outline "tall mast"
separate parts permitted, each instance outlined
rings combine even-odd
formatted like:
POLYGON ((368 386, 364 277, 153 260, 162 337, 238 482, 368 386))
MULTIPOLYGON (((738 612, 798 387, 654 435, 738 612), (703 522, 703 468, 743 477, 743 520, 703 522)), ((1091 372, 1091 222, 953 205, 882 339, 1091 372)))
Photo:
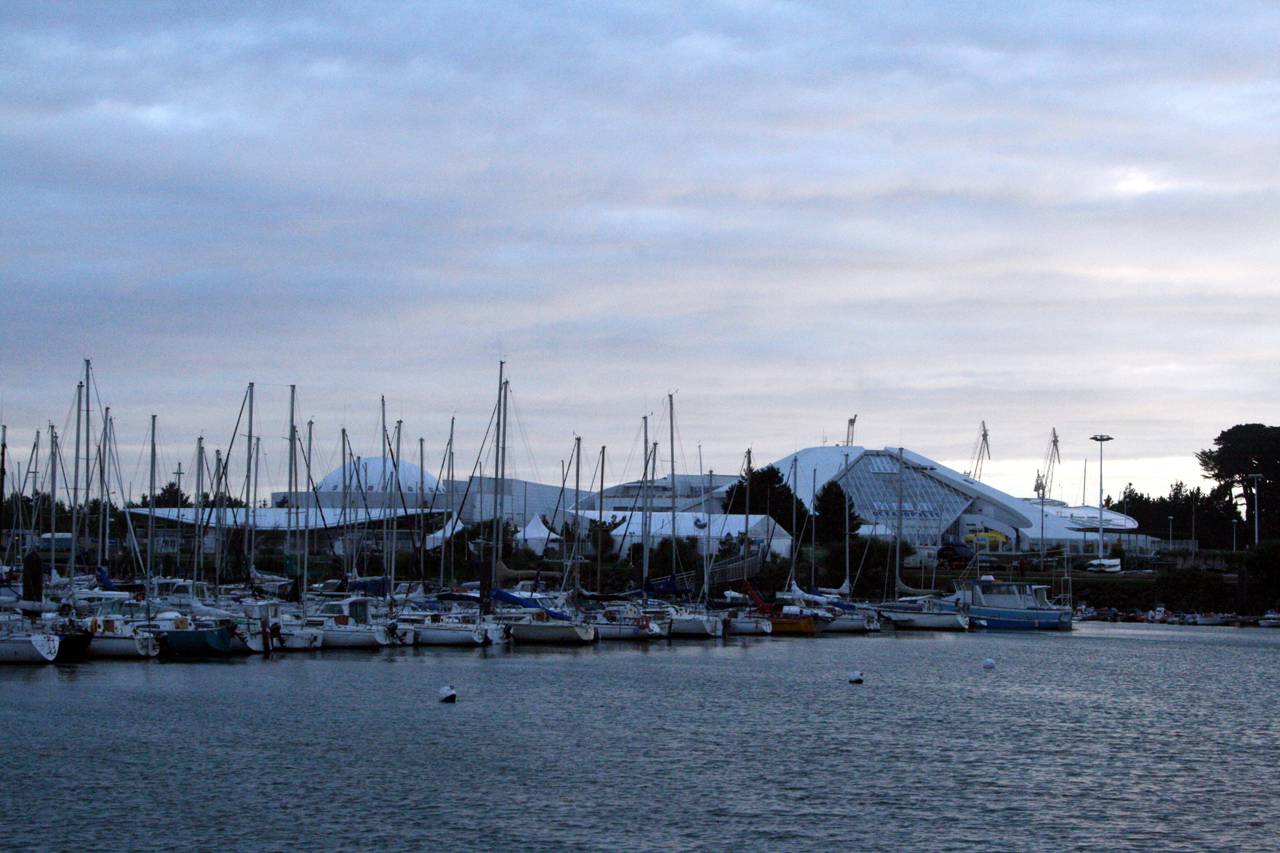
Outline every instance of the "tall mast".
POLYGON ((344 578, 350 576, 349 561, 349 553, 351 549, 348 515, 349 491, 349 473, 347 451, 347 432, 345 426, 341 430, 340 451, 342 478, 342 496, 341 523, 343 547, 343 560, 344 578))
POLYGON ((97 567, 106 566, 107 550, 107 541, 110 532, 109 521, 108 469, 110 456, 109 430, 110 414, 110 407, 105 407, 104 412, 101 442, 98 455, 99 491, 98 536, 97 567))
POLYGON ((447 493, 446 500, 447 506, 445 526, 442 530, 441 541, 441 554, 439 586, 443 589, 445 581, 445 572, 447 556, 452 549, 451 532, 457 525, 453 517, 454 513, 453 498, 453 451, 454 429, 456 417, 451 416, 449 436, 446 451, 446 485, 447 493))
POLYGON ((77 546, 79 541, 79 493, 80 457, 82 425, 83 399, 85 392, 84 382, 79 382, 77 386, 76 401, 76 422, 75 445, 73 456, 73 478, 71 486, 71 547, 68 562, 69 575, 73 585, 75 579, 77 546))
POLYGON ((89 521, 87 517, 90 498, 92 473, 91 468, 91 378, 90 374, 91 364, 87 357, 84 361, 85 366, 84 389, 84 449, 85 453, 84 508, 84 517, 85 532, 87 538, 89 521))
POLYGON ((287 473, 286 528, 286 546, 287 560, 296 561, 296 552, 294 538, 295 499, 297 492, 297 472, 296 459, 297 437, 295 416, 296 408, 296 385, 290 383, 289 390, 289 432, 288 436, 289 448, 287 459, 287 473))
MULTIPOLYGON (((387 592, 394 606, 394 588, 396 576, 396 561, 398 554, 398 509, 393 506, 393 511, 391 521, 391 550, 389 566, 390 581, 387 592)), ((402 500, 402 488, 400 476, 400 461, 402 454, 402 420, 397 419, 395 426, 395 448, 392 462, 393 492, 396 498, 402 500)))
POLYGON ((749 532, 750 506, 750 489, 752 470, 752 453, 749 447, 746 452, 746 469, 744 503, 744 519, 743 523, 744 535, 744 562, 743 566, 744 578, 746 577, 746 561, 750 558, 751 542, 749 532))
POLYGON ((203 568, 203 544, 204 540, 203 501, 204 449, 203 436, 198 436, 197 441, 196 464, 196 480, 194 501, 195 513, 195 532, 196 538, 193 549, 192 583, 196 583, 203 568))
POLYGON ((249 512, 252 516, 252 522, 248 570, 246 574, 250 576, 255 567, 256 551, 256 546, 258 490, 258 479, 260 467, 259 463, 260 453, 260 437, 255 437, 253 443, 253 478, 252 501, 249 512))
POLYGON ((381 496, 382 516, 381 530, 383 574, 384 585, 388 575, 387 563, 388 559, 387 492, 386 462, 389 438, 386 426, 386 413, 385 394, 380 399, 380 439, 381 461, 379 480, 379 491, 381 496))
POLYGON ((228 488, 227 467, 223 462, 221 449, 215 449, 214 484, 214 496, 216 507, 216 523, 214 571, 214 596, 216 601, 218 596, 224 552, 223 541, 224 533, 226 492, 228 488))
POLYGON ((676 505, 676 484, 674 442, 675 425, 674 402, 673 393, 669 392, 668 397, 669 421, 669 440, 671 495, 671 508, 670 512, 671 526, 671 540, 672 570, 673 578, 678 569, 678 557, 676 523, 677 518, 676 505))
POLYGON ((811 472, 811 499, 810 508, 811 510, 809 519, 811 531, 811 589, 816 593, 817 589, 816 582, 816 524, 814 520, 814 511, 816 508, 816 467, 811 472))
POLYGON ((313 421, 309 419, 307 423, 306 452, 304 459, 306 475, 307 494, 305 514, 303 528, 302 570, 300 579, 299 594, 302 616, 306 618, 307 587, 309 583, 309 538, 311 505, 314 495, 312 488, 312 474, 311 461, 312 455, 313 421))
MULTIPOLYGON (((181 460, 178 462, 177 469, 174 473, 177 493, 178 515, 180 518, 182 488, 181 487, 183 473, 181 460)), ((179 526, 178 531, 178 548, 175 560, 175 566, 179 568, 182 560, 181 547, 181 529, 179 526)))
POLYGON ((580 516, 581 464, 581 436, 575 436, 575 481, 573 529, 574 533, 573 554, 575 559, 574 563, 575 585, 580 585, 579 559, 579 551, 581 539, 580 532, 580 516))
MULTIPOLYGON (((505 519, 506 511, 505 502, 506 492, 505 486, 506 474, 507 448, 507 431, 509 420, 509 379, 503 382, 501 402, 502 406, 500 469, 498 473, 499 485, 497 492, 499 504, 499 519, 505 519)), ((504 525, 499 524, 500 544, 503 540, 502 535, 504 525)))
POLYGON ((154 536, 156 457, 156 421, 157 417, 154 413, 151 417, 149 480, 147 535, 146 580, 147 597, 149 601, 152 588, 153 562, 153 556, 155 548, 154 536))
POLYGON ((425 551, 423 507, 425 483, 425 440, 421 435, 418 440, 419 452, 419 473, 415 528, 417 534, 418 566, 419 570, 418 575, 421 581, 425 584, 425 551))
POLYGON ((648 414, 643 417, 644 461, 644 467, 641 486, 642 492, 642 526, 641 530, 642 546, 642 592, 644 601, 647 606, 647 584, 649 573, 649 480, 650 448, 648 436, 648 414))
POLYGON ((793 493, 791 501, 791 533, 792 539, 791 554, 790 583, 797 583, 797 547, 803 543, 803 532, 797 529, 798 476, 797 471, 798 455, 793 455, 791 463, 791 470, 788 477, 793 493))
POLYGON ((253 430, 254 382, 249 382, 248 387, 248 427, 246 447, 246 463, 245 484, 246 510, 244 516, 244 534, 243 551, 247 575, 252 561, 252 545, 251 540, 252 534, 250 518, 252 503, 252 489, 254 454, 255 450, 253 430))
POLYGON ((606 447, 602 445, 600 451, 600 471, 599 488, 597 541, 593 543, 596 551, 597 563, 597 568, 595 590, 598 594, 601 590, 602 560, 604 529, 603 525, 605 462, 606 447))
POLYGON ((56 568, 56 552, 55 548, 56 532, 56 524, 58 453, 57 435, 54 426, 50 423, 49 428, 50 450, 49 456, 50 460, 49 470, 50 476, 50 555, 51 578, 56 568))
POLYGON ((499 494, 501 490, 499 480, 501 463, 503 404, 505 385, 504 372, 505 362, 500 360, 497 405, 495 416, 494 471, 495 484, 493 498, 493 549, 489 582, 490 591, 497 582, 497 568, 501 546, 499 494))

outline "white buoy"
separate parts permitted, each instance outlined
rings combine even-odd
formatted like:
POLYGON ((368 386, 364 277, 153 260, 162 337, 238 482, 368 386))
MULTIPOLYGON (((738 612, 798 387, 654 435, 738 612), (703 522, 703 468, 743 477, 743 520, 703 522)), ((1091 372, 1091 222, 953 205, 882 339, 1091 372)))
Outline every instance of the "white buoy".
POLYGON ((996 665, 994 660, 990 658, 987 658, 982 661, 982 665, 985 670, 993 670, 996 665))
POLYGON ((864 680, 863 675, 861 671, 854 670, 849 673, 849 683, 857 685, 858 684, 862 684, 864 680))
POLYGON ((451 686, 444 686, 438 692, 441 703, 447 703, 452 704, 457 702, 457 695, 455 689, 451 686))

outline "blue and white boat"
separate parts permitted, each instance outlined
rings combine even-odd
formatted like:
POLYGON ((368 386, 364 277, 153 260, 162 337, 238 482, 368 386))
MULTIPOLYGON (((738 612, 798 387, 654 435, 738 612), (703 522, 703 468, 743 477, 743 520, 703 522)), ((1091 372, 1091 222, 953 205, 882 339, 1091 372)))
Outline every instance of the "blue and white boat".
POLYGON ((977 580, 956 580, 956 592, 941 599, 939 603, 941 607, 967 614, 972 624, 992 630, 1057 630, 1068 631, 1072 629, 1072 613, 1071 608, 1052 604, 1048 599, 1049 587, 1030 583, 997 581, 989 574, 977 580))

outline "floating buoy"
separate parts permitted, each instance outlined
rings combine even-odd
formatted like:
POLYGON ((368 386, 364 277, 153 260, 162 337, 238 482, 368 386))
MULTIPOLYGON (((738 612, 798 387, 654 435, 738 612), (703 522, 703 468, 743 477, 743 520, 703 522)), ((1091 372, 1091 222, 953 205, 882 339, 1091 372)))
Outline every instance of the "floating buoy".
POLYGON ((982 665, 985 670, 993 670, 996 665, 994 660, 990 658, 987 658, 982 661, 982 665))
POLYGON ((849 683, 857 685, 858 684, 862 684, 864 680, 862 672, 856 670, 849 673, 849 683))
POLYGON ((438 692, 440 702, 451 704, 456 703, 457 699, 457 695, 455 689, 451 686, 446 686, 441 688, 438 692))

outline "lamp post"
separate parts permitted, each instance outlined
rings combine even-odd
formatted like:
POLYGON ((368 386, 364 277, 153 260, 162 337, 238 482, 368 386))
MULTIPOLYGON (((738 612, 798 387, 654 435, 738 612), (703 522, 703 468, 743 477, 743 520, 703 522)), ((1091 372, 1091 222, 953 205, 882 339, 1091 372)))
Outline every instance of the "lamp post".
POLYGON ((1168 547, 1171 552, 1172 550, 1172 536, 1173 518, 1174 518, 1171 514, 1168 518, 1168 547))
POLYGON ((1254 501, 1255 505, 1254 510, 1255 547, 1259 544, 1260 538, 1259 496, 1260 483, 1263 478, 1259 472, 1249 475, 1254 485, 1254 501))
POLYGON ((1098 527, 1098 561, 1102 560, 1104 556, 1104 545, 1103 532, 1104 528, 1103 509, 1104 494, 1103 481, 1103 448, 1105 443, 1112 440, 1112 436, 1103 434, 1095 434, 1090 438, 1099 444, 1099 474, 1098 478, 1099 488, 1098 527))

